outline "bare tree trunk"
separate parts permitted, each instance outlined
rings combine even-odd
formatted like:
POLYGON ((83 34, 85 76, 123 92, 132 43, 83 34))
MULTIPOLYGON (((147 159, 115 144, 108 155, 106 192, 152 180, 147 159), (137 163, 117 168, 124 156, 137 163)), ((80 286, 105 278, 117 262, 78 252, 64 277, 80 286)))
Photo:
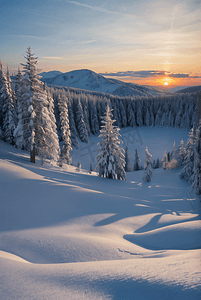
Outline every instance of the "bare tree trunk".
POLYGON ((35 163, 35 148, 34 146, 33 150, 30 151, 30 161, 33 163, 35 163))

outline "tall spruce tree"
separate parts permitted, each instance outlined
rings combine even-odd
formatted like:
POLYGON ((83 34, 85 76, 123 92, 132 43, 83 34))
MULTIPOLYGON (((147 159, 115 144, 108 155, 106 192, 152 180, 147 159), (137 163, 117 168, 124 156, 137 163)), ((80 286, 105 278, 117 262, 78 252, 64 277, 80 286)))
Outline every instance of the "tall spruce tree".
POLYGON ((168 165, 168 158, 166 150, 165 151, 164 156, 162 160, 163 162, 163 169, 166 170, 168 165))
POLYGON ((192 178, 191 176, 192 182, 192 186, 195 191, 197 195, 201 195, 201 120, 200 118, 198 126, 196 130, 195 142, 194 149, 194 164, 192 178))
POLYGON ((196 137, 195 124, 191 130, 190 130, 189 134, 189 138, 187 142, 186 149, 186 151, 183 164, 183 168, 180 175, 180 178, 183 178, 191 182, 192 184, 193 176, 194 163, 195 151, 194 149, 195 145, 196 137))
POLYGON ((78 149, 79 145, 78 137, 78 133, 75 125, 74 116, 71 105, 69 105, 68 110, 69 117, 69 121, 71 136, 71 141, 73 146, 78 149))
POLYGON ((148 148, 149 147, 146 147, 145 152, 145 158, 144 171, 143 180, 149 182, 151 181, 152 173, 153 173, 152 170, 152 162, 151 157, 153 156, 149 153, 148 148))
POLYGON ((139 165, 141 161, 138 153, 138 149, 136 147, 134 157, 134 166, 133 170, 136 171, 140 170, 140 165, 139 165))
POLYGON ((71 143, 71 136, 69 122, 68 112, 67 99, 63 98, 61 99, 60 97, 60 101, 58 103, 60 115, 60 125, 61 135, 62 139, 64 142, 62 146, 61 154, 60 159, 60 165, 62 166, 63 163, 70 164, 71 162, 70 151, 72 150, 71 143))
POLYGON ((14 136, 13 136, 15 128, 15 116, 14 118, 15 113, 14 106, 13 95, 11 87, 11 82, 8 69, 7 70, 7 75, 4 74, 2 67, 2 63, 0 61, 0 126, 2 129, 2 136, 5 141, 12 144, 14 143, 14 136))
POLYGON ((129 155, 128 147, 126 145, 125 156, 125 171, 127 172, 131 172, 130 158, 129 155))
POLYGON ((22 64, 24 73, 21 79, 21 93, 20 106, 22 110, 17 129, 15 132, 16 144, 22 146, 23 149, 30 151, 31 155, 31 161, 35 163, 35 152, 41 156, 41 160, 42 164, 47 157, 48 158, 55 161, 58 157, 58 152, 59 152, 57 140, 55 139, 55 135, 52 129, 52 123, 50 119, 50 113, 48 107, 49 106, 47 94, 43 87, 43 84, 40 80, 40 76, 37 75, 37 68, 36 70, 37 58, 32 54, 30 46, 27 50, 27 55, 25 56, 26 62, 25 64, 22 64), (18 135, 20 138, 20 142, 18 142, 18 135), (19 131, 23 134, 20 136, 19 131))
POLYGON ((83 111, 80 99, 78 99, 77 103, 76 118, 75 116, 76 122, 77 130, 81 141, 83 142, 88 143, 88 134, 86 126, 84 120, 83 111))
POLYGON ((98 172, 100 177, 110 178, 115 179, 125 180, 125 161, 124 150, 119 145, 121 142, 119 138, 119 128, 113 125, 114 122, 111 110, 108 103, 106 110, 105 116, 104 116, 102 121, 103 125, 102 124, 99 137, 102 140, 98 143, 99 147, 98 150, 98 154, 96 158, 97 164, 96 169, 98 172))

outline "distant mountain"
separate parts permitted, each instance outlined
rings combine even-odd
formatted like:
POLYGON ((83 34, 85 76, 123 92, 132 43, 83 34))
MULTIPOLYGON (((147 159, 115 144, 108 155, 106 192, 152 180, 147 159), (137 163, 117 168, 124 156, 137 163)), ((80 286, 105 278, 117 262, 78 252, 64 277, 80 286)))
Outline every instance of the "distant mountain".
POLYGON ((190 93, 197 92, 201 91, 201 86, 191 86, 193 87, 188 87, 180 90, 176 92, 179 93, 190 93))
POLYGON ((85 69, 80 70, 76 70, 65 73, 63 73, 51 78, 43 77, 42 80, 49 85, 68 87, 81 89, 90 91, 94 91, 106 93, 119 96, 137 96, 156 95, 167 94, 166 92, 160 91, 153 88, 145 86, 141 86, 137 84, 127 83, 114 79, 108 79, 103 76, 92 71, 85 69))
POLYGON ((174 93, 180 90, 187 88, 189 88, 189 86, 176 86, 178 87, 171 88, 167 88, 166 91, 174 93))
POLYGON ((43 76, 41 77, 44 79, 52 78, 61 74, 63 73, 59 71, 57 71, 53 70, 55 71, 43 72, 37 75, 43 76))

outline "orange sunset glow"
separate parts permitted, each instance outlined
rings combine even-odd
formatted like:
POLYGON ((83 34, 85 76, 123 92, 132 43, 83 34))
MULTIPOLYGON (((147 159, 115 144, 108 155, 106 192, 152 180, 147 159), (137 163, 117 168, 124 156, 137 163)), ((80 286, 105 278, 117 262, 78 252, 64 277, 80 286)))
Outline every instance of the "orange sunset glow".
POLYGON ((16 73, 25 49, 30 45, 38 57, 38 67, 40 72, 56 70, 65 73, 73 70, 88 69, 107 77, 115 78, 126 82, 130 82, 142 85, 149 85, 166 89, 178 86, 192 86, 201 85, 201 51, 200 26, 201 4, 194 0, 176 1, 127 1, 122 2, 112 0, 108 2, 95 0, 67 1, 53 0, 48 2, 44 1, 40 2, 28 2, 25 10, 23 1, 12 2, 13 5, 5 4, 6 9, 9 13, 9 17, 12 22, 7 22, 7 14, 2 14, 1 19, 2 24, 0 34, 1 39, 0 58, 5 68, 9 67, 11 73, 16 73))

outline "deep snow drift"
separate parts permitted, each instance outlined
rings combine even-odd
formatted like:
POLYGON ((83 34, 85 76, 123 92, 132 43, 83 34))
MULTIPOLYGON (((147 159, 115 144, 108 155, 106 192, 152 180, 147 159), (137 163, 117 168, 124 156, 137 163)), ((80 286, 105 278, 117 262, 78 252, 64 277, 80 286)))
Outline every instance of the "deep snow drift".
MULTIPOLYGON (((95 157, 98 138, 91 135, 89 145, 80 142, 80 148, 73 151, 73 162, 81 162, 83 169, 79 171, 75 166, 65 166, 61 168, 47 164, 41 166, 38 158, 35 165, 30 163, 28 154, 0 141, 0 299, 7 299, 198 299, 201 295, 201 273, 200 256, 201 239, 200 202, 190 190, 188 184, 179 178, 180 169, 169 170, 155 169, 151 183, 142 183, 143 171, 127 172, 127 181, 121 181, 99 178, 95 172, 89 173, 89 164, 95 157)), ((131 163, 133 165, 133 154, 136 146, 143 164, 145 147, 147 146, 154 159, 162 158, 165 150, 170 151, 175 140, 177 145, 182 138, 187 139, 187 130, 170 128, 147 128, 143 127, 132 133, 129 128, 121 130, 125 144, 129 147, 131 163)))

